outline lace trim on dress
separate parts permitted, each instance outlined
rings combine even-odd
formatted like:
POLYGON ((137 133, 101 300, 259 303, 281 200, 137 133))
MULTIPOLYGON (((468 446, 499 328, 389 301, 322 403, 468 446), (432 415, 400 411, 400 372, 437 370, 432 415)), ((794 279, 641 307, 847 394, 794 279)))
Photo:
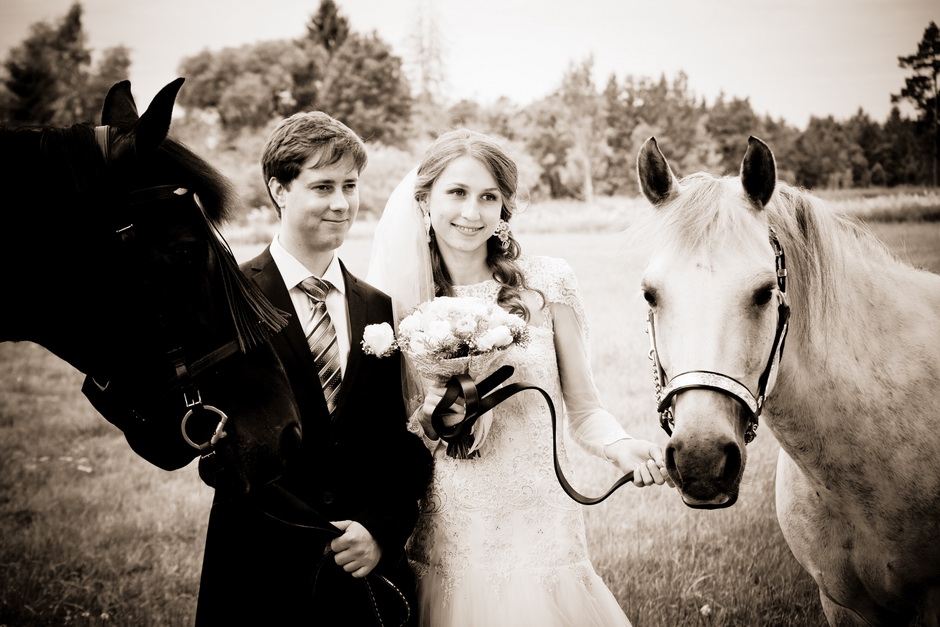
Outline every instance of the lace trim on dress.
POLYGON ((547 301, 543 310, 547 319, 551 317, 549 303, 558 303, 570 307, 575 313, 581 329, 586 345, 589 335, 589 330, 576 275, 565 259, 543 256, 521 256, 517 261, 526 279, 528 287, 541 291, 547 301))

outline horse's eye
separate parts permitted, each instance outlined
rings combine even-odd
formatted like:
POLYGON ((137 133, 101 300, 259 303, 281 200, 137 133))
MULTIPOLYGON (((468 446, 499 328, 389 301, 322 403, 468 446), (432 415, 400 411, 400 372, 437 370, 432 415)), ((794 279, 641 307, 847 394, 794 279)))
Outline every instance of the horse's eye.
POLYGON ((773 288, 762 288, 755 291, 754 295, 753 300, 755 306, 761 307, 769 303, 772 297, 774 292, 773 288))
POLYGON ((172 248, 171 254, 172 256, 172 262, 174 265, 189 266, 195 263, 199 258, 201 248, 198 242, 181 242, 172 248))
POLYGON ((651 289, 643 289, 643 296, 646 301, 650 307, 655 307, 657 303, 657 296, 655 290, 651 289))

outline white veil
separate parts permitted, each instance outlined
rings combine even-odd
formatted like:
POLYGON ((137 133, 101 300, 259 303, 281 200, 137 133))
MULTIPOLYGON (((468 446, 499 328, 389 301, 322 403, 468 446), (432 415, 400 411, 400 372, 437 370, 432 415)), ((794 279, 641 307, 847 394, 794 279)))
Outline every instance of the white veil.
MULTIPOLYGON (((405 176, 391 195, 375 230, 367 278, 367 282, 391 296, 396 332, 399 321, 421 304, 434 298, 434 291, 429 249, 422 211, 414 197, 417 167, 405 176)), ((423 389, 420 377, 403 357, 402 364, 404 398, 410 414, 423 400, 423 389)))

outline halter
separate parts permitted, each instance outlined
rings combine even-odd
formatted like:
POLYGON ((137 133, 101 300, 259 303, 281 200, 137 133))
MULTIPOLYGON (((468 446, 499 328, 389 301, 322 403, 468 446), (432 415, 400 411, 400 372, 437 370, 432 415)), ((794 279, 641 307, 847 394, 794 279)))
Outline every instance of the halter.
MULTIPOLYGON (((229 418, 223 411, 211 405, 204 404, 196 380, 200 374, 241 351, 240 343, 235 339, 191 362, 188 362, 181 342, 175 339, 169 323, 170 317, 164 309, 165 299, 156 297, 148 308, 155 313, 159 335, 167 360, 175 373, 168 382, 166 395, 175 391, 182 393, 184 413, 180 426, 183 438, 192 447, 200 451, 205 451, 215 446, 227 433, 223 430, 229 418), (190 436, 187 427, 194 418, 204 412, 212 413, 219 420, 209 439, 203 442, 197 442, 190 436)), ((120 216, 120 221, 114 232, 121 246, 127 253, 128 258, 136 263, 136 271, 145 293, 162 294, 166 286, 155 273, 147 271, 147 265, 140 262, 143 252, 137 241, 132 211, 130 215, 120 216)), ((176 185, 168 184, 130 191, 120 203, 126 210, 138 205, 184 198, 205 217, 202 207, 192 191, 176 185)), ((96 126, 95 139, 107 166, 112 162, 110 135, 111 131, 109 126, 96 126)), ((93 376, 92 380, 102 394, 110 388, 110 380, 101 385, 93 376)), ((137 412, 131 412, 139 419, 137 412)))
POLYGON ((744 435, 745 444, 749 443, 755 438, 759 418, 767 395, 775 382, 787 332, 790 312, 786 290, 787 271, 784 252, 772 227, 769 227, 769 239, 774 251, 778 292, 777 325, 774 339, 767 363, 759 379, 756 397, 745 385, 733 378, 717 372, 700 370, 687 371, 668 379, 659 359, 655 336, 654 313, 651 308, 647 315, 647 330, 650 340, 649 358, 653 361, 654 386, 661 427, 671 436, 675 422, 672 407, 674 397, 685 390, 694 389, 707 389, 724 394, 739 402, 750 413, 744 435))

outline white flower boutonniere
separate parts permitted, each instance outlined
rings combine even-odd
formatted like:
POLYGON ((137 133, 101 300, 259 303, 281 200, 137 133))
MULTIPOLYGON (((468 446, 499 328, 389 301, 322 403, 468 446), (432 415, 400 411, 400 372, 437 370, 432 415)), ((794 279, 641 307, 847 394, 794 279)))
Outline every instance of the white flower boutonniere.
POLYGON ((395 353, 398 348, 398 344, 395 337, 392 327, 387 323, 379 323, 366 326, 363 333, 362 346, 364 353, 369 355, 373 355, 379 358, 387 357, 395 353))

